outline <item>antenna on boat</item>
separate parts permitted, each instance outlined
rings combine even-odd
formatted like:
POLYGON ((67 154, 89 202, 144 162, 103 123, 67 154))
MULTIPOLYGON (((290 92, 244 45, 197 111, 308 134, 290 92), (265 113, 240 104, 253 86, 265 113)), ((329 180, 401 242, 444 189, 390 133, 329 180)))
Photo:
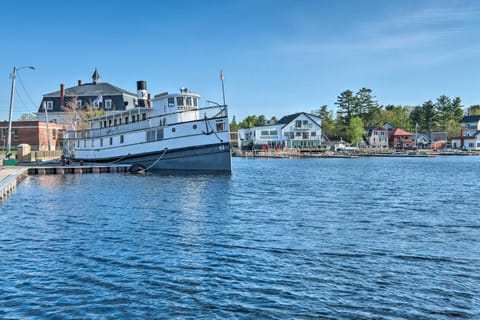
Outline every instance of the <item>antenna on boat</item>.
POLYGON ((224 107, 226 104, 225 100, 224 85, 224 76, 222 68, 220 72, 220 77, 222 84, 222 88, 223 102, 224 107))

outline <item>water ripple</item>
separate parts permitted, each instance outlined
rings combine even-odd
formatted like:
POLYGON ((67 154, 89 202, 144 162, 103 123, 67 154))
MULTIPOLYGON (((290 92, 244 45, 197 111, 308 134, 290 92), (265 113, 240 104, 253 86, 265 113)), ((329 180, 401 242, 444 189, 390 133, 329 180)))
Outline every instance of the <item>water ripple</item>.
POLYGON ((441 157, 433 159, 344 159, 234 160, 233 176, 197 175, 77 175, 36 177, 25 180, 14 195, 0 205, 0 319, 156 319, 160 318, 205 319, 473 319, 480 318, 480 248, 477 243, 480 236, 479 214, 476 204, 480 196, 480 187, 468 172, 476 172, 480 160, 476 157, 441 157), (456 170, 460 164, 464 170, 456 170))

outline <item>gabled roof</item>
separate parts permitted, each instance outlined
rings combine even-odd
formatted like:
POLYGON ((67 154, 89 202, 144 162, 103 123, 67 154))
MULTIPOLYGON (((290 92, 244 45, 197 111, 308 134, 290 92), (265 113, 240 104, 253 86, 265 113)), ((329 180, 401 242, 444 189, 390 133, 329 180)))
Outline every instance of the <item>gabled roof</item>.
POLYGON ((299 116, 303 114, 304 115, 310 119, 312 121, 320 125, 313 117, 320 118, 321 118, 320 116, 316 116, 308 113, 302 112, 298 112, 300 113, 297 113, 285 116, 281 118, 278 122, 278 124, 281 124, 286 125, 290 123, 299 116))
POLYGON ((393 131, 392 136, 411 136, 412 134, 403 130, 399 128, 397 128, 393 131))
MULTIPOLYGON (((105 82, 99 83, 86 83, 79 86, 75 86, 70 88, 65 89, 65 96, 71 97, 94 96, 102 94, 103 95, 117 95, 126 94, 136 96, 136 95, 132 93, 110 84, 105 82)), ((60 97, 60 90, 51 93, 45 94, 44 97, 60 97)))
POLYGON ((480 115, 477 115, 473 116, 464 116, 460 121, 460 123, 469 123, 476 122, 480 121, 480 115))

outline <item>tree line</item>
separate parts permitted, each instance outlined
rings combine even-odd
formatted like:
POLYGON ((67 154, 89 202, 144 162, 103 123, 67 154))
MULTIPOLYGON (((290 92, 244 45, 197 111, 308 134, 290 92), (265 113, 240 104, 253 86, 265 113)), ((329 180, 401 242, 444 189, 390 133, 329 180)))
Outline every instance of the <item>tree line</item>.
MULTIPOLYGON (((480 105, 472 105, 465 110, 459 97, 451 98, 443 94, 435 100, 429 100, 420 105, 409 106, 395 105, 381 105, 375 98, 371 89, 367 88, 361 88, 355 93, 351 90, 345 90, 338 96, 335 104, 337 108, 335 114, 326 104, 310 112, 322 117, 322 132, 331 139, 343 139, 355 143, 361 140, 366 127, 383 126, 387 123, 411 132, 420 132, 427 133, 433 131, 446 131, 448 137, 459 136, 461 132, 461 126, 459 122, 465 115, 480 115, 480 105)), ((277 119, 273 116, 268 122, 264 115, 250 115, 238 123, 234 116, 230 125, 231 131, 236 131, 240 128, 246 128, 276 123, 277 119)))

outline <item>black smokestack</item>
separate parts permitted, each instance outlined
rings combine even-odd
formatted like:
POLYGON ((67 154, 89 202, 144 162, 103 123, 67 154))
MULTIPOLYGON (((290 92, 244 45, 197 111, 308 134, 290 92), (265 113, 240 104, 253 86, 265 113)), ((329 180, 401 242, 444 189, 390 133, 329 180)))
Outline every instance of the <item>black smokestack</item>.
POLYGON ((138 106, 141 107, 146 107, 147 105, 147 100, 148 96, 147 89, 146 81, 140 80, 141 81, 137 81, 137 88, 138 106))

